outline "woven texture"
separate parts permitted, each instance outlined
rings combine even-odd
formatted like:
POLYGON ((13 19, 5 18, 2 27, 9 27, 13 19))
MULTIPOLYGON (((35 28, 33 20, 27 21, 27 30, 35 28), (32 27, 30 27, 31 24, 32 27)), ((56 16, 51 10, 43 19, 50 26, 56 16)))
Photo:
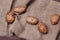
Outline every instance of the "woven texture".
POLYGON ((51 15, 55 14, 55 13, 60 15, 60 3, 58 1, 52 0, 18 0, 14 1, 14 4, 12 2, 12 0, 8 1, 8 0, 5 1, 1 0, 0 4, 2 4, 0 7, 1 7, 0 14, 1 17, 0 18, 1 19, 0 24, 1 22, 0 27, 1 25, 0 32, 1 37, 2 36, 9 34, 8 36, 12 36, 12 32, 14 32, 17 37, 26 39, 27 40, 56 40, 56 39, 59 40, 60 40, 59 36, 57 35, 60 35, 59 30, 60 32, 60 22, 56 25, 52 25, 50 21, 50 19, 51 15), (9 25, 8 28, 9 26, 9 32, 7 32, 7 24, 4 18, 5 18, 6 13, 9 11, 10 11, 11 6, 13 4, 13 6, 12 8, 17 7, 23 5, 21 6, 25 6, 28 7, 26 12, 24 14, 20 15, 19 16, 19 20, 17 20, 17 16, 14 23, 9 25), (38 25, 31 25, 27 23, 26 22, 26 18, 29 16, 34 16, 38 18, 41 23, 42 20, 45 24, 46 22, 47 27, 48 25, 48 30, 49 30, 48 34, 42 34, 38 31, 37 26, 38 25), (5 5, 5 6, 4 7, 4 5, 5 5), (2 7, 3 7, 3 8, 2 9, 2 7), (3 35, 3 34, 4 34, 5 35, 3 35), (57 39, 57 38, 58 38, 59 39, 57 39))

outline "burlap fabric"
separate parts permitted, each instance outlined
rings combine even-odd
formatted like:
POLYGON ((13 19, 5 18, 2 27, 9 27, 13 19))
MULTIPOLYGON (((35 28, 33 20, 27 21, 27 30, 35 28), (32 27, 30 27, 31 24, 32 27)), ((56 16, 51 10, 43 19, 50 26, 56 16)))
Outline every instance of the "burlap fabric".
POLYGON ((1 5, 0 8, 1 10, 0 10, 0 19, 1 21, 0 21, 0 36, 12 36, 12 32, 14 32, 16 36, 20 38, 20 37, 26 39, 26 40, 60 40, 59 36, 58 35, 60 30, 60 22, 57 25, 52 25, 50 21, 50 17, 51 17, 51 15, 55 14, 56 13, 60 15, 60 3, 58 1, 55 1, 55 0, 16 0, 14 1, 14 4, 12 3, 13 0, 11 0, 9 1, 9 0, 6 0, 4 1, 4 0, 2 0, 0 1, 0 4, 1 5), (20 20, 18 21, 16 16, 15 22, 13 24, 11 24, 9 26, 7 26, 7 22, 5 21, 5 17, 7 12, 10 11, 11 8, 11 5, 13 4, 13 7, 12 8, 22 5, 22 6, 27 6, 27 11, 23 14, 22 15, 19 15, 19 18, 20 20), (37 25, 30 25, 30 24, 26 23, 26 19, 28 16, 34 16, 38 18, 40 22, 42 21, 47 24, 48 27, 48 30, 49 30, 48 34, 42 34, 38 31, 38 29, 37 29, 37 25), (8 27, 10 28, 8 29, 8 27), (8 29, 8 30, 7 30, 8 29), (9 31, 8 31, 9 30, 9 31), (58 38, 58 39, 57 38, 58 38))

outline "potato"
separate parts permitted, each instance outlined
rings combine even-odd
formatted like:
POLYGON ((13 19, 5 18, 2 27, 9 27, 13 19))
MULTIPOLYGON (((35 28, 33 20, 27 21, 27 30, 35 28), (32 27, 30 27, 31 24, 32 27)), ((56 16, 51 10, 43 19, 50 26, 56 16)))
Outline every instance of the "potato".
POLYGON ((13 13, 14 12, 8 12, 6 15, 6 19, 7 23, 13 23, 15 19, 15 17, 13 13))
POLYGON ((44 34, 48 33, 48 29, 46 24, 42 22, 41 21, 38 25, 38 28, 39 32, 43 33, 44 34))
POLYGON ((52 25, 53 23, 53 25, 57 24, 60 19, 60 16, 57 14, 53 14, 55 15, 52 15, 50 19, 52 25))
POLYGON ((12 11, 18 14, 21 14, 26 11, 26 7, 24 6, 19 6, 15 8, 12 10, 12 11))
POLYGON ((33 24, 34 25, 38 23, 39 20, 37 20, 39 19, 33 16, 28 16, 26 21, 28 22, 26 23, 33 24))

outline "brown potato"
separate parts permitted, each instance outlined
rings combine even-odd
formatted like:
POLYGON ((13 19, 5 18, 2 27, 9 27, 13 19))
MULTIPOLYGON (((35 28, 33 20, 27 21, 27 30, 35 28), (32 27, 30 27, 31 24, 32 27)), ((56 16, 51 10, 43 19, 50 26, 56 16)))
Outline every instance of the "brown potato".
POLYGON ((60 19, 60 16, 57 14, 53 14, 55 15, 52 15, 50 19, 52 25, 53 23, 53 25, 57 24, 60 19))
POLYGON ((26 23, 33 24, 34 25, 38 23, 39 20, 37 20, 39 19, 33 16, 28 16, 26 21, 28 22, 26 23))
POLYGON ((26 11, 26 7, 24 6, 21 6, 14 8, 12 11, 17 13, 20 14, 26 11))
POLYGON ((45 34, 48 33, 48 29, 46 24, 42 22, 41 21, 38 25, 38 29, 41 33, 45 34))
POLYGON ((15 17, 12 12, 8 12, 6 16, 6 19, 7 23, 13 23, 15 19, 15 17))

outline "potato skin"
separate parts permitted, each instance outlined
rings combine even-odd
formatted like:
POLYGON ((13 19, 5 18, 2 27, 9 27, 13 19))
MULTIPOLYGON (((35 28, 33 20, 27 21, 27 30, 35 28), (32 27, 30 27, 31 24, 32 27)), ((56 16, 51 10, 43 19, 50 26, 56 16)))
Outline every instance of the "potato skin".
POLYGON ((42 22, 41 21, 38 25, 38 28, 39 32, 44 33, 42 34, 47 34, 48 33, 48 29, 46 24, 42 22))
POLYGON ((7 23, 8 23, 10 24, 14 22, 15 18, 14 14, 12 13, 14 12, 8 12, 6 15, 6 19, 7 23))
POLYGON ((33 16, 28 16, 26 20, 27 22, 28 23, 34 25, 38 23, 39 22, 38 18, 37 18, 33 16))
POLYGON ((26 7, 24 6, 20 6, 13 8, 13 10, 12 11, 16 13, 21 14, 26 11, 26 7))
POLYGON ((57 14, 53 14, 55 15, 52 15, 50 19, 51 23, 51 24, 56 25, 60 19, 60 16, 57 14))

